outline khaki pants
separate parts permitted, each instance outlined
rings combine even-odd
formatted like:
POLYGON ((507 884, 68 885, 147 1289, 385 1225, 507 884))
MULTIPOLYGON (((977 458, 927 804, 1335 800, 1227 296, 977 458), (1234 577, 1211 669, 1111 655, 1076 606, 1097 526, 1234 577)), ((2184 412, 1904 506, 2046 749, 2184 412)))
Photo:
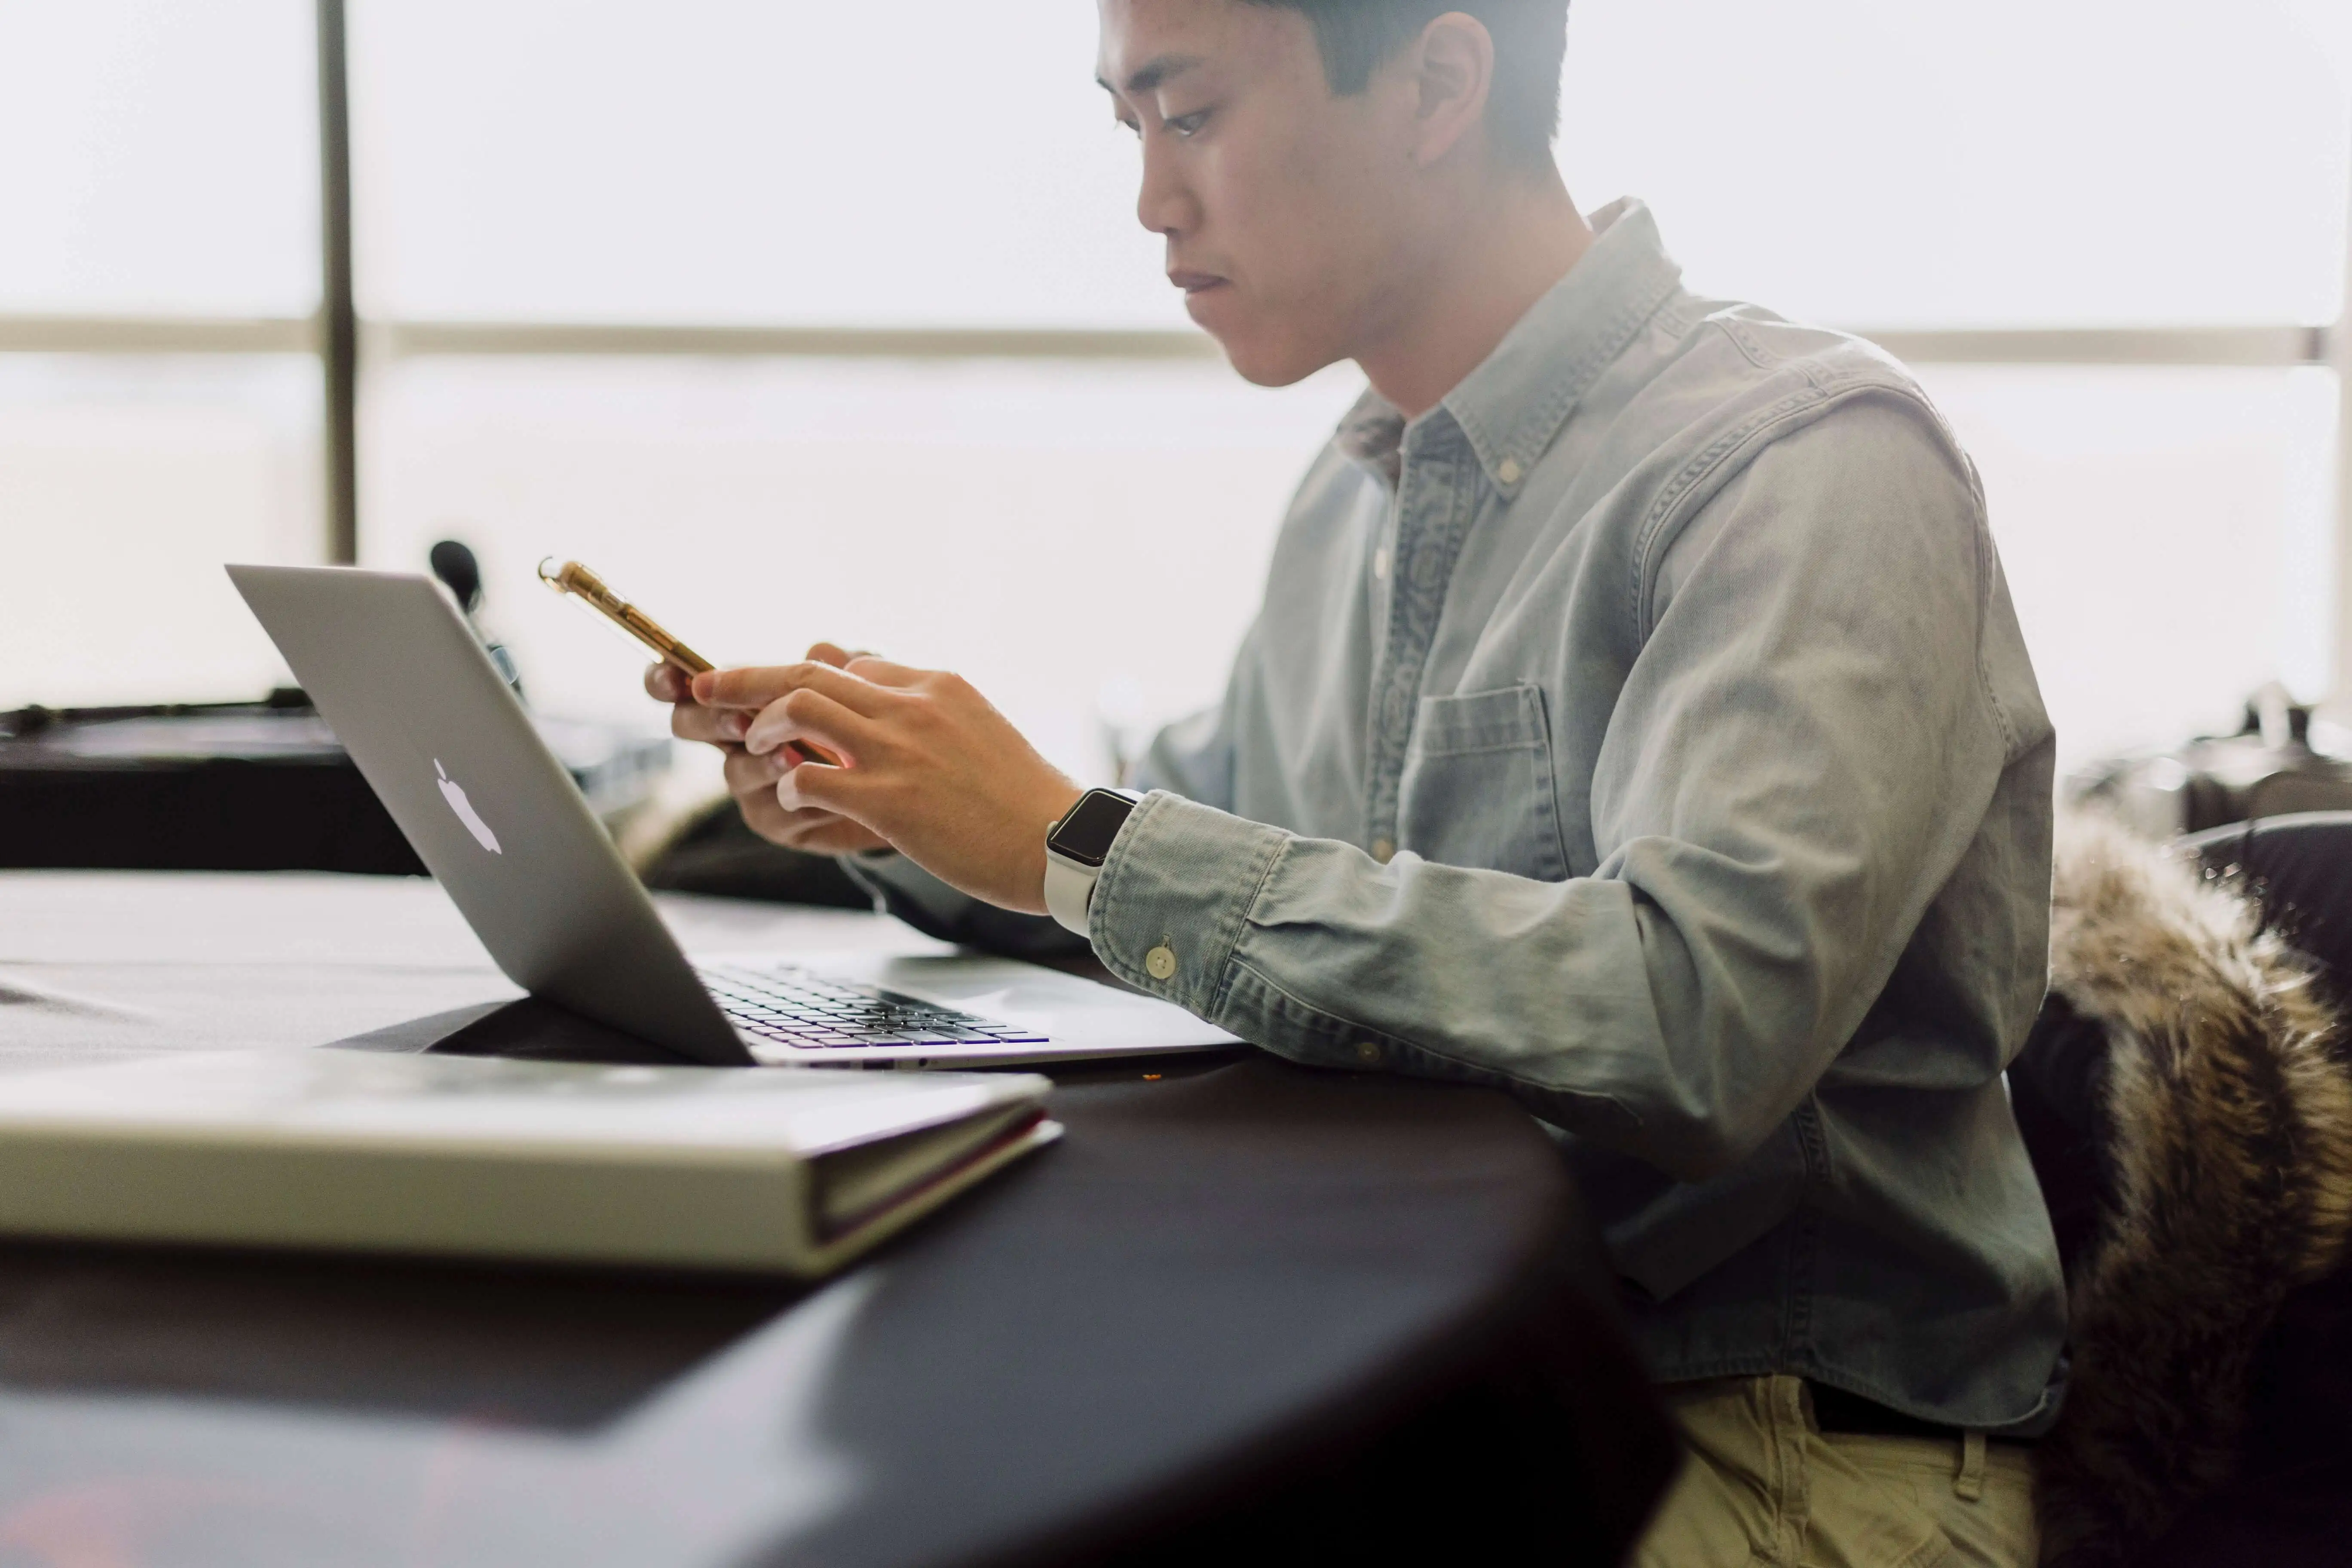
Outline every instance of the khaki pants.
POLYGON ((1688 1460, 1633 1554, 1638 1568, 1746 1568, 1753 1563, 1796 1568, 2032 1567, 2037 1552, 2031 1449, 1971 1434, 1966 1440, 1827 1434, 1817 1429, 1807 1386, 1794 1376, 1724 1379, 1671 1386, 1664 1393, 1691 1449, 1688 1460))

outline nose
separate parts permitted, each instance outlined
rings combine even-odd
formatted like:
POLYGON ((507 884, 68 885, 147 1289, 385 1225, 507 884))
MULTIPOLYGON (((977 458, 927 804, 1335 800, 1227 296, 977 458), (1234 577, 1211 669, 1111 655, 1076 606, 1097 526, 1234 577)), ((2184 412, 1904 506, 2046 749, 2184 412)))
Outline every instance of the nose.
POLYGON ((1149 132, 1142 138, 1142 168, 1137 211, 1139 223, 1150 232, 1171 237, 1197 226, 1198 204, 1165 136, 1149 132))

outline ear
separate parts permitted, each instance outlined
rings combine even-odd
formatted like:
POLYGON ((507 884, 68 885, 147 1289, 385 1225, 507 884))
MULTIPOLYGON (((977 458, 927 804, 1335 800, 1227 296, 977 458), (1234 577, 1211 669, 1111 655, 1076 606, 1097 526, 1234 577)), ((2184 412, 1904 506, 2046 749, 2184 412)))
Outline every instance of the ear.
POLYGON ((1494 73, 1494 44, 1486 27, 1474 16, 1451 11, 1432 20, 1402 62, 1409 70, 1417 98, 1417 123, 1411 153, 1415 166, 1425 169, 1442 161, 1481 129, 1494 73))

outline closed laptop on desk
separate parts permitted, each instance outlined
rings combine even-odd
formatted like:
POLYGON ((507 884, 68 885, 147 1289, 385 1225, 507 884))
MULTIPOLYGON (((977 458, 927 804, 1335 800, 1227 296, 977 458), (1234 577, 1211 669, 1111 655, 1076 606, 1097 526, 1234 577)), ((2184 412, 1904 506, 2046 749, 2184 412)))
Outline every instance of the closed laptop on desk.
POLYGON ((1060 1131, 1042 1112, 1046 1080, 1034 1076, 715 1073, 698 1068, 622 1067, 330 1050, 193 1054, 0 1079, 0 1232, 58 1238, 301 1247, 821 1275, 1060 1131))

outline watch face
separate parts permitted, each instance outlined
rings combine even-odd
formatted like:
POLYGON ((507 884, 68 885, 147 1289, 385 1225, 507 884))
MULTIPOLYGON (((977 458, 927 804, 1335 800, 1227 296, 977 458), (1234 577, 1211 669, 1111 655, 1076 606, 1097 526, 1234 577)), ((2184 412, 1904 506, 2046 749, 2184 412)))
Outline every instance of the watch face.
POLYGON ((1049 839, 1049 848, 1068 858, 1091 867, 1099 867, 1135 804, 1128 797, 1103 790, 1094 790, 1085 795, 1049 839))

